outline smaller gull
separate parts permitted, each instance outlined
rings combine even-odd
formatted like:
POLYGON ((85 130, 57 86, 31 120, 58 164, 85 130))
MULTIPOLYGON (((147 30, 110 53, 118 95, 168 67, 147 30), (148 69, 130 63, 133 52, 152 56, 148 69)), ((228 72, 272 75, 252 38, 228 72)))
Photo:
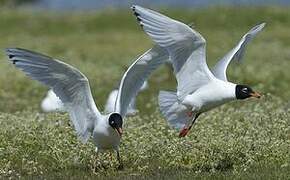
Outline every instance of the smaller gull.
POLYGON ((33 79, 38 81, 45 85, 49 86, 60 99, 69 115, 80 140, 85 143, 91 137, 96 147, 95 151, 98 153, 101 150, 109 150, 113 149, 117 152, 117 156, 119 163, 119 168, 124 167, 119 154, 119 146, 121 138, 123 121, 132 98, 136 96, 145 81, 152 72, 167 60, 168 54, 164 49, 157 46, 155 46, 143 54, 127 69, 122 78, 115 103, 114 111, 107 114, 101 114, 98 109, 93 99, 89 83, 87 77, 74 67, 61 61, 57 60, 45 55, 32 51, 19 48, 10 48, 6 49, 6 53, 10 61, 18 68, 25 72, 25 74, 33 79))

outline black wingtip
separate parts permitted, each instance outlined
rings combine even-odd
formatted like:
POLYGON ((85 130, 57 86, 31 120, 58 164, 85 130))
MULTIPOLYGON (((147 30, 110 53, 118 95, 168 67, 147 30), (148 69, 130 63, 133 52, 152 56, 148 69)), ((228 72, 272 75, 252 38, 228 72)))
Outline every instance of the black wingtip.
POLYGON ((135 11, 134 10, 134 15, 138 17, 139 16, 141 15, 135 11))
POLYGON ((12 63, 15 64, 20 60, 13 60, 12 63))
POLYGON ((5 52, 7 56, 11 59, 14 57, 16 56, 12 53, 14 51, 12 50, 16 48, 5 48, 5 52))
POLYGON ((11 52, 13 49, 14 48, 6 48, 5 51, 8 57, 12 62, 14 64, 15 64, 20 60, 14 60, 12 59, 16 56, 11 52))
POLYGON ((16 56, 14 55, 10 54, 8 55, 9 59, 11 59, 16 56))
POLYGON ((134 12, 136 7, 135 6, 135 5, 132 5, 131 8, 134 12))
POLYGON ((138 21, 140 26, 142 27, 140 28, 143 28, 143 24, 141 24, 142 21, 140 17, 140 14, 136 12, 136 7, 134 4, 132 7, 131 5, 131 8, 134 12, 135 17, 136 16, 137 21, 138 21))

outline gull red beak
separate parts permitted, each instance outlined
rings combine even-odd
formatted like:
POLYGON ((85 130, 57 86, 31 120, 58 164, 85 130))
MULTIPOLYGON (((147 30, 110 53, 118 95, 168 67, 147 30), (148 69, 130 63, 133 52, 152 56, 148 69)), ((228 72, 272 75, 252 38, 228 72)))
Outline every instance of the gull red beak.
POLYGON ((123 133, 123 131, 121 127, 115 129, 119 136, 121 137, 123 133))
POLYGON ((254 92, 250 94, 252 96, 250 97, 260 98, 261 96, 262 95, 257 92, 254 92))

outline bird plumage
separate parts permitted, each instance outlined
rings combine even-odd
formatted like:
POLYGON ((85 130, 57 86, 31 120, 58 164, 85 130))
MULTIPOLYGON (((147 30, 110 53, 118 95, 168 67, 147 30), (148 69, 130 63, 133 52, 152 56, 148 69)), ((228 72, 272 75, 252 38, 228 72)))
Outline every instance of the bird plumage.
POLYGON ((157 46, 155 46, 139 57, 127 70, 124 74, 121 81, 114 108, 114 112, 107 114, 101 114, 95 104, 90 88, 88 78, 77 69, 70 65, 42 54, 27 50, 18 48, 9 48, 5 50, 9 59, 15 66, 25 72, 30 77, 50 87, 56 95, 62 102, 66 110, 69 114, 70 118, 79 137, 84 144, 92 136, 97 149, 114 149, 118 151, 121 136, 121 127, 130 102, 135 97, 146 80, 152 72, 167 60, 168 54, 165 50, 157 46))
MULTIPOLYGON (((223 57, 211 71, 206 64, 206 42, 202 35, 190 27, 180 22, 163 15, 157 12, 138 6, 132 6, 132 9, 143 30, 151 37, 153 41, 169 52, 169 56, 174 69, 174 73, 177 80, 177 92, 166 92, 162 91, 159 95, 159 105, 162 113, 166 118, 171 126, 179 129, 184 128, 181 132, 181 136, 185 136, 194 122, 200 114, 225 103, 232 100, 237 99, 236 84, 227 81, 226 74, 226 69, 231 60, 235 58, 240 59, 244 51, 246 44, 264 27, 264 23, 253 28, 246 34, 243 37, 236 47, 223 57)), ((249 97, 253 96, 259 97, 259 94, 250 92, 249 97)))

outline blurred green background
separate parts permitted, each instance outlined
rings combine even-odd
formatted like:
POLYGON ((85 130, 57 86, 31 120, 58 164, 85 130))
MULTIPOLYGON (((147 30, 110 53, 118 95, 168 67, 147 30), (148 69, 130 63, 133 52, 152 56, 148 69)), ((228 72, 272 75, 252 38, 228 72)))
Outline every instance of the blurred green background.
POLYGON ((184 139, 178 139, 176 131, 169 128, 158 110, 157 97, 159 90, 175 90, 175 79, 168 67, 164 66, 154 73, 149 80, 149 89, 138 96, 137 106, 140 111, 138 116, 127 119, 121 151, 125 165, 125 170, 120 172, 115 170, 116 162, 111 163, 107 153, 101 157, 107 168, 101 168, 95 176, 90 169, 93 158, 93 143, 85 145, 79 143, 66 115, 57 113, 43 114, 39 107, 41 99, 45 96, 47 88, 28 78, 21 72, 8 63, 4 53, 5 47, 19 47, 29 49, 46 54, 75 66, 88 77, 95 101, 101 110, 109 93, 117 84, 126 68, 140 55, 152 46, 152 42, 138 25, 130 10, 109 9, 97 11, 69 11, 63 12, 2 8, 0 12, 0 48, 4 50, 0 55, 0 177, 29 177, 64 178, 70 176, 76 177, 123 178, 159 179, 172 178, 178 179, 193 178, 253 178, 266 176, 272 179, 289 177, 290 122, 289 118, 290 82, 290 12, 288 7, 212 7, 196 9, 162 8, 158 11, 188 24, 194 22, 194 28, 202 34, 207 41, 207 61, 210 67, 235 45, 250 28, 259 23, 266 22, 266 28, 248 45, 243 64, 232 63, 228 69, 228 79, 234 82, 250 85, 265 96, 260 100, 249 100, 231 103, 201 116, 188 137, 184 139))

